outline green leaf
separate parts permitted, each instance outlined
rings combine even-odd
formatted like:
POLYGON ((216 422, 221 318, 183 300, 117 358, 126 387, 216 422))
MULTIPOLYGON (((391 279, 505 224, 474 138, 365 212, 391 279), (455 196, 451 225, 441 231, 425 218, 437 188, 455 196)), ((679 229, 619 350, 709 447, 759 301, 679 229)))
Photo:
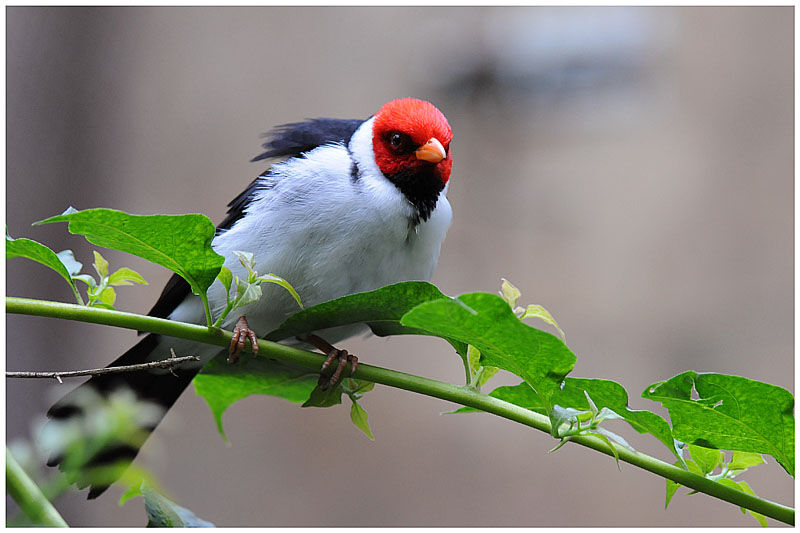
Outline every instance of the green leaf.
POLYGON ((191 511, 178 505, 145 484, 140 490, 144 498, 145 508, 148 518, 148 522, 147 527, 179 527, 183 528, 194 527, 215 527, 213 523, 203 520, 198 517, 191 511))
POLYGON ((564 333, 550 313, 541 305, 529 304, 519 318, 523 319, 531 317, 538 318, 556 328, 563 339, 566 337, 564 333))
POLYGON ((222 415, 230 405, 253 394, 261 394, 279 397, 294 403, 305 402, 316 385, 320 374, 302 368, 294 367, 264 358, 244 358, 234 365, 226 364, 224 354, 210 361, 194 379, 195 390, 208 404, 221 435, 227 440, 222 426, 222 415))
MULTIPOLYGON (((435 336, 429 332, 421 329, 408 327, 401 325, 400 322, 384 321, 375 321, 367 323, 373 334, 379 337, 384 337, 396 335, 414 335, 435 336)), ((447 338, 445 340, 452 346, 461 359, 464 366, 467 378, 464 382, 470 384, 468 356, 468 344, 453 339, 447 338)))
POLYGON ((245 306, 249 304, 257 302, 262 297, 262 288, 257 284, 251 283, 241 280, 237 277, 236 279, 237 283, 237 293, 234 307, 236 308, 245 306))
MULTIPOLYGON (((528 384, 524 382, 514 386, 501 386, 494 389, 489 395, 490 396, 542 414, 546 414, 546 408, 541 398, 528 384)), ((469 407, 463 407, 454 412, 479 412, 479 410, 469 407)))
MULTIPOLYGON (((669 479, 666 479, 666 492, 665 511, 668 506, 673 496, 677 490, 682 485, 669 479)), ((674 466, 684 468, 691 472, 702 476, 703 474, 699 467, 691 460, 687 460, 683 461, 682 459, 674 464, 674 466)))
MULTIPOLYGON (((638 433, 650 433, 663 443, 678 459, 682 459, 680 453, 677 449, 668 423, 657 414, 642 410, 631 410, 628 406, 628 394, 622 386, 615 382, 607 380, 566 377, 563 386, 552 398, 552 402, 566 408, 572 408, 584 411, 592 410, 586 395, 588 393, 599 411, 606 409, 611 410, 633 427, 638 433)), ((542 414, 548 414, 539 396, 525 382, 514 386, 500 386, 488 395, 542 414)), ((461 408, 455 412, 471 412, 476 410, 469 408, 461 408)))
POLYGON ((551 395, 557 391, 565 375, 573 369, 576 357, 560 339, 546 332, 530 327, 519 320, 505 301, 498 296, 486 293, 468 293, 453 299, 440 299, 420 304, 404 315, 400 324, 425 330, 437 336, 454 339, 476 347, 481 353, 481 364, 507 370, 521 377, 541 396, 549 411, 551 395))
POLYGON ((474 379, 478 372, 481 367, 480 362, 480 351, 476 348, 474 346, 468 345, 467 354, 468 363, 469 363, 470 376, 474 379))
POLYGON ((660 402, 669 411, 675 438, 683 442, 691 443, 710 448, 771 454, 790 475, 794 476, 794 434, 793 397, 789 391, 779 387, 741 377, 714 373, 700 374, 689 370, 666 381, 653 384, 642 393, 643 397, 660 402), (693 390, 699 399, 693 399, 693 390))
POLYGON ((161 491, 158 482, 152 473, 135 464, 128 467, 118 481, 118 484, 127 487, 121 496, 118 502, 118 506, 122 506, 128 501, 139 496, 143 496, 142 488, 148 487, 156 491, 161 491))
POLYGON ((78 280, 84 282, 90 289, 94 289, 97 287, 97 283, 95 279, 91 275, 87 274, 73 274, 73 280, 78 280))
POLYGON ((249 274, 255 274, 255 268, 256 264, 255 261, 254 254, 250 252, 238 251, 232 251, 238 258, 240 262, 247 270, 249 274))
MULTIPOLYGON (((295 314, 284 322, 279 328, 269 333, 265 338, 269 340, 277 341, 332 327, 358 323, 385 322, 399 323, 401 317, 409 310, 421 303, 432 300, 448 298, 433 285, 426 282, 412 281, 390 285, 376 290, 354 294, 309 307, 295 314)), ((391 330, 391 334, 399 334, 399 330, 391 330)), ((380 331, 380 324, 376 327, 380 331)))
MULTIPOLYGON (((672 498, 677 490, 681 486, 680 484, 669 479, 666 479, 666 487, 665 510, 666 510, 672 498)), ((681 466, 680 462, 676 462, 674 466, 681 466)))
POLYGON ((765 463, 765 462, 761 454, 749 452, 733 451, 732 454, 732 458, 728 466, 729 470, 734 471, 743 471, 750 467, 765 463))
POLYGON ((225 288, 226 290, 226 294, 230 292, 230 290, 233 280, 233 276, 231 271, 226 266, 222 266, 218 274, 217 279, 219 279, 225 288))
MULTIPOLYGON (((768 527, 766 517, 761 514, 747 508, 747 512, 753 516, 760 525, 764 528, 768 527)), ((738 481, 737 484, 741 489, 742 491, 747 493, 753 496, 757 496, 755 493, 746 481, 738 481)))
POLYGON ((279 276, 272 274, 265 274, 267 275, 258 276, 256 280, 263 282, 275 283, 287 290, 292 296, 295 300, 300 308, 300 309, 304 309, 302 303, 298 294, 292 285, 287 281, 279 276))
POLYGON ((320 386, 316 386, 306 401, 302 405, 302 407, 331 407, 342 403, 341 397, 344 392, 343 385, 340 381, 335 387, 324 390, 320 386))
MULTIPOLYGON (((26 238, 14 239, 7 234, 6 237, 6 258, 9 259, 19 257, 30 259, 39 263, 52 269, 64 278, 70 286, 78 301, 82 304, 77 288, 71 276, 69 269, 57 254, 45 245, 26 238)), ((70 266, 74 269, 74 264, 70 266)))
POLYGON ((578 424, 583 421, 591 417, 591 414, 574 408, 565 408, 558 405, 554 405, 548 414, 552 425, 551 434, 555 437, 571 436, 571 432, 578 430, 578 424), (563 424, 570 424, 566 431, 560 430, 563 424))
POLYGON ((586 399, 584 391, 590 395, 598 409, 609 409, 621 417, 639 433, 650 433, 665 445, 677 458, 681 460, 681 456, 675 445, 675 441, 668 423, 663 418, 656 414, 645 410, 633 410, 628 407, 629 398, 627 392, 623 386, 613 381, 600 379, 566 378, 564 387, 557 392, 554 400, 565 405, 582 409, 588 409, 589 405, 586 399))
POLYGON ((613 455, 615 459, 616 465, 621 472, 621 469, 618 452, 617 452, 615 447, 612 444, 607 433, 611 432, 600 432, 598 433, 594 433, 594 435, 604 441, 613 455))
POLYGON ((685 460, 686 464, 687 470, 691 472, 702 476, 703 474, 702 470, 700 468, 694 461, 690 460, 685 460))
POLYGON ((131 484, 123 493, 118 501, 118 505, 122 506, 129 500, 139 496, 143 496, 141 484, 131 484))
POLYGON ((100 294, 99 297, 99 301, 103 304, 109 308, 113 309, 113 306, 116 300, 116 294, 114 289, 110 287, 106 287, 100 294))
POLYGON ((104 278, 108 276, 108 263, 99 252, 93 250, 94 257, 94 261, 93 265, 100 278, 104 278))
MULTIPOLYGON (((542 414, 547 414, 546 410, 541 398, 527 383, 524 382, 514 386, 501 386, 496 388, 487 395, 542 414)), ((453 413, 482 412, 481 410, 466 406, 464 406, 452 412, 453 413)))
POLYGON ((716 467, 724 462, 724 455, 722 451, 689 444, 688 448, 690 455, 693 460, 700 468, 704 475, 712 473, 716 467))
POLYGON ((507 280, 501 277, 501 289, 500 294, 501 296, 511 308, 514 308, 521 295, 521 291, 507 280))
MULTIPOLYGON (((738 482, 728 478, 720 479, 719 483, 752 495, 757 496, 747 482, 743 481, 738 481, 738 482)), ((758 522, 764 528, 768 527, 765 515, 740 507, 741 513, 749 512, 758 522)))
POLYGON ((524 309, 520 307, 516 307, 517 302, 521 296, 519 289, 503 277, 501 286, 500 295, 509 305, 515 314, 519 316, 520 320, 531 317, 539 318, 557 329, 563 340, 565 337, 564 332, 558 325, 552 316, 543 306, 533 304, 529 305, 524 309))
POLYGON ((470 375, 469 385, 480 391, 480 388, 488 382, 500 369, 492 366, 482 366, 480 363, 480 359, 481 355, 479 350, 473 346, 467 344, 467 357, 470 375))
POLYGON ((122 267, 110 275, 108 281, 109 285, 120 286, 132 285, 134 283, 145 285, 149 284, 138 272, 126 267, 122 267))
POLYGON ((351 406, 350 415, 351 420, 355 426, 361 430, 370 440, 375 440, 368 423, 368 413, 355 401, 353 401, 351 406))
POLYGON ((90 242, 96 245, 127 252, 163 266, 183 277, 190 285, 195 293, 204 295, 216 277, 225 259, 211 248, 211 243, 216 231, 212 222, 205 216, 200 214, 139 216, 109 209, 90 209, 56 216, 36 223, 41 224, 57 222, 68 222, 70 233, 82 235, 90 242))
MULTIPOLYGON (((307 308, 293 315, 278 328, 265 336, 267 340, 277 341, 333 327, 361 323, 366 323, 375 335, 381 336, 413 334, 418 335, 433 335, 424 329, 406 327, 400 324, 400 320, 405 313, 420 303, 440 299, 448 299, 433 284, 420 281, 409 281, 386 286, 376 290, 352 294, 307 308)), ((454 347, 466 367, 467 345, 454 339, 445 339, 454 347)))
POLYGON ((356 394, 364 394, 374 389, 375 383, 373 382, 362 380, 358 380, 351 378, 346 378, 344 385, 345 392, 351 395, 356 394))
POLYGON ((483 386, 495 375, 501 370, 497 367, 487 366, 482 366, 482 372, 478 380, 477 386, 479 388, 483 386))

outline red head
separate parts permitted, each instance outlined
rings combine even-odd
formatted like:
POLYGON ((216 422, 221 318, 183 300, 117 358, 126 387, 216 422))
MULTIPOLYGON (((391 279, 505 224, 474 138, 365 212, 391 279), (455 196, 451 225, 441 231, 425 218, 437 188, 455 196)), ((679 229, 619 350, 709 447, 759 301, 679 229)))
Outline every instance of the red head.
POLYGON ((441 181, 442 188, 447 182, 450 175, 452 160, 449 148, 452 137, 451 129, 444 115, 433 105, 429 102, 412 98, 403 98, 389 101, 376 113, 373 128, 373 148, 377 165, 386 176, 394 176, 400 173, 413 173, 419 171, 433 171, 441 181))

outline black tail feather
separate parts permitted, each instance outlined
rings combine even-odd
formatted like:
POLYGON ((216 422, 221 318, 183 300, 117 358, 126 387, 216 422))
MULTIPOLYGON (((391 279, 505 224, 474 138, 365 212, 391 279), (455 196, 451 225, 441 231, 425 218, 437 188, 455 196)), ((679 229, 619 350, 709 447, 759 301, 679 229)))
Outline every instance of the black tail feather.
MULTIPOLYGON (((78 461, 68 458, 69 448, 56 450, 48 462, 49 467, 58 465, 61 470, 87 470, 97 467, 104 467, 112 463, 121 467, 114 471, 121 474, 132 461, 147 438, 201 368, 195 365, 188 368, 174 367, 171 371, 149 370, 94 376, 85 383, 66 395, 49 409, 47 415, 52 420, 47 424, 86 424, 87 413, 117 392, 127 389, 133 392, 136 400, 154 404, 162 409, 149 409, 150 417, 132 422, 131 434, 119 440, 110 439, 97 449, 93 446, 84 446, 88 451, 78 461)), ((152 360, 151 353, 159 346, 160 336, 151 333, 113 362, 109 367, 139 364, 152 360)), ((88 498, 93 499, 103 493, 118 476, 108 480, 107 474, 101 481, 73 472, 72 478, 87 479, 91 487, 88 498)), ((86 440, 92 437, 83 431, 86 440)), ((62 442, 62 446, 68 446, 67 442, 62 442)), ((168 352, 163 358, 169 357, 168 352)))

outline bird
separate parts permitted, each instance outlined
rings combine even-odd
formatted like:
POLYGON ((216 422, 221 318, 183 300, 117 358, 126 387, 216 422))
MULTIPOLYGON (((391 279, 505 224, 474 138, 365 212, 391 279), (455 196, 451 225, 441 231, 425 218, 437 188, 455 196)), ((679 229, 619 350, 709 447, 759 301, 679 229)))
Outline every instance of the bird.
MULTIPOLYGON (((447 195, 452 165, 452 130, 443 113, 430 102, 414 98, 398 98, 387 102, 367 120, 317 118, 276 126, 266 136, 265 151, 250 161, 276 160, 228 204, 228 210, 210 245, 226 259, 224 265, 243 280, 248 274, 234 252, 252 252, 257 272, 278 274, 293 286, 306 307, 358 292, 374 290, 393 283, 415 280, 430 281, 453 213, 447 195)), ((138 436, 125 442, 109 442, 99 446, 85 462, 90 466, 114 464, 127 468, 166 413, 205 364, 225 350, 218 347, 155 334, 148 334, 108 366, 112 367, 164 360, 172 353, 196 355, 199 359, 168 370, 160 369, 94 376, 59 400, 47 411, 48 424, 65 424, 87 415, 86 403, 126 388, 137 398, 162 408, 139 422, 138 436)), ((299 309, 290 295, 274 284, 267 284, 260 299, 230 314, 220 327, 234 331, 227 361, 234 363, 249 339, 255 353, 258 334, 266 335, 299 309)), ((206 324, 204 306, 184 279, 173 274, 148 315, 189 323, 206 324)), ((303 338, 285 339, 287 344, 320 349, 327 357, 321 371, 338 358, 336 372, 332 378, 319 377, 323 387, 332 385, 348 364, 355 370, 357 358, 333 345, 369 329, 363 323, 317 331, 303 338)), ((76 483, 90 488, 87 498, 96 499, 119 477, 121 469, 112 475, 76 483)), ((208 300, 214 317, 226 306, 226 290, 218 280, 208 290, 208 300)), ((65 467, 65 450, 53 450, 47 465, 65 467)))

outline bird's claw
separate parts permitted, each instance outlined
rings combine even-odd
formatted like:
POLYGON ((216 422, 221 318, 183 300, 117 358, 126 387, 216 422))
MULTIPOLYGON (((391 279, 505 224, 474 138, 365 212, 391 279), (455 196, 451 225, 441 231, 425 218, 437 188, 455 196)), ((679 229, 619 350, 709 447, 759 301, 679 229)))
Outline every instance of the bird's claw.
POLYGON ((257 354, 258 350, 258 338, 254 331, 250 329, 245 316, 241 316, 237 322, 233 331, 227 362, 233 364, 237 362, 239 358, 239 354, 243 351, 246 340, 250 339, 253 354, 257 354))
POLYGON ((339 350, 317 335, 309 334, 300 339, 313 345, 327 355, 320 370, 320 377, 318 381, 318 386, 324 391, 338 384, 346 367, 349 363, 351 366, 350 376, 354 374, 358 366, 358 358, 354 355, 347 352, 347 350, 339 350), (325 375, 325 372, 335 359, 339 361, 335 371, 328 379, 325 375))
POLYGON ((355 355, 351 354, 346 350, 340 350, 332 347, 328 354, 320 370, 320 377, 317 383, 323 391, 331 388, 339 383, 346 366, 350 363, 351 367, 350 376, 354 374, 358 366, 358 359, 355 355), (336 358, 339 361, 335 371, 328 379, 325 375, 324 372, 336 358))

